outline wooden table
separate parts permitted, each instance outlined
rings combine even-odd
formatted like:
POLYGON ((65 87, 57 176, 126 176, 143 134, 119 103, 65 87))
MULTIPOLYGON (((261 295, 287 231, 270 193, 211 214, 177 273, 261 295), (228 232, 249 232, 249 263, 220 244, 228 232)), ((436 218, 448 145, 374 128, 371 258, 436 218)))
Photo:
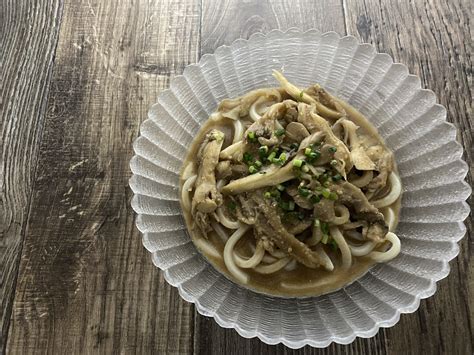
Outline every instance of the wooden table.
POLYGON ((435 91, 439 100, 448 109, 448 119, 459 128, 459 140, 466 149, 465 158, 472 163, 472 59, 471 34, 472 9, 468 0, 385 1, 237 0, 2 0, 0 7, 0 69, 1 165, 0 322, 1 331, 0 348, 12 353, 152 353, 276 354, 291 353, 320 354, 401 354, 472 354, 474 349, 474 282, 473 243, 467 238, 463 239, 459 257, 452 262, 450 277, 441 281, 437 293, 422 304, 415 314, 402 315, 399 324, 389 329, 383 329, 372 339, 358 339, 350 346, 332 345, 326 349, 305 349, 293 351, 282 346, 268 346, 256 339, 243 339, 233 330, 221 329, 213 320, 200 315, 169 286, 142 246, 130 202, 132 194, 128 186, 133 141, 149 107, 174 76, 181 73, 186 65, 239 37, 248 38, 252 33, 294 27, 351 34, 387 53, 421 77, 422 85, 435 91))

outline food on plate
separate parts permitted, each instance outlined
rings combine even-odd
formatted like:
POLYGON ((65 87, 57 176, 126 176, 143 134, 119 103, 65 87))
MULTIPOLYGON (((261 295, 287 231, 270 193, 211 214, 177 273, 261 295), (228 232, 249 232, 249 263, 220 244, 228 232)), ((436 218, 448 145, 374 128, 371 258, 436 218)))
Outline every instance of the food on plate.
POLYGON ((339 289, 362 275, 375 263, 391 260, 400 253, 400 241, 394 232, 400 207, 401 185, 393 155, 369 121, 348 104, 333 96, 316 84, 302 90, 291 83, 280 73, 275 71, 274 75, 281 87, 254 90, 240 97, 223 100, 201 129, 190 148, 181 173, 181 203, 187 226, 193 241, 201 253, 220 271, 233 280, 252 289, 274 295, 289 296, 318 295, 339 289))

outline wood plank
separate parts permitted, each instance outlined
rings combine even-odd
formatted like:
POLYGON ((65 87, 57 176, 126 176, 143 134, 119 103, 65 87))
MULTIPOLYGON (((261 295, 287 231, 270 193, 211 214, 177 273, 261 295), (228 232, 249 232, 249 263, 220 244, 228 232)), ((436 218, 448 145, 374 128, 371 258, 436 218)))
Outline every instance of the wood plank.
MULTIPOLYGON (((472 96, 468 86, 469 52, 466 47, 465 39, 470 37, 467 31, 468 23, 467 2, 446 4, 439 2, 418 3, 410 2, 409 6, 386 1, 343 2, 343 9, 338 2, 325 2, 281 1, 275 2, 261 1, 227 1, 219 2, 203 0, 201 53, 212 53, 219 45, 228 44, 238 37, 248 38, 254 32, 266 32, 273 28, 286 28, 295 26, 305 30, 314 27, 324 31, 334 30, 342 34, 346 31, 362 40, 375 44, 379 50, 391 54, 395 59, 408 65, 410 70, 423 78, 423 84, 434 90, 440 98, 440 102, 448 108, 450 120, 456 122, 460 128, 463 143, 466 148, 472 147, 473 122, 468 119, 472 110, 469 100, 472 96), (421 53, 417 47, 425 48, 421 53)), ((408 351, 421 354, 450 353, 472 353, 472 325, 469 321, 469 314, 473 314, 472 302, 474 285, 472 259, 466 238, 461 244, 461 253, 456 262, 451 263, 452 269, 450 276, 439 284, 439 290, 434 297, 422 302, 420 310, 414 314, 402 315, 400 323, 389 329, 381 329, 377 335, 370 339, 358 339, 349 346, 333 345, 325 349, 313 349, 308 347, 298 350, 291 350, 281 345, 268 346, 256 339, 244 339, 233 330, 219 328, 213 319, 196 315, 195 352, 201 354, 385 354, 397 354, 408 351)), ((472 149, 466 157, 472 164, 472 149)))
POLYGON ((24 244, 7 348, 10 353, 160 353, 190 353, 193 341, 193 307, 180 298, 176 290, 167 284, 143 247, 134 223, 135 216, 130 206, 131 192, 128 186, 130 159, 132 155, 132 141, 137 136, 140 123, 162 89, 168 86, 170 78, 187 64, 197 60, 199 36, 199 7, 197 1, 189 0, 107 0, 68 0, 65 4, 43 138, 31 211, 24 244))
MULTIPOLYGON (((406 64, 411 72, 420 76, 423 86, 434 91, 440 103, 447 108, 449 121, 455 123, 458 128, 460 141, 465 147, 465 157, 471 167, 469 181, 472 187, 473 159, 472 140, 474 129, 474 123, 472 119, 471 63, 472 53, 469 45, 471 36, 469 32, 469 2, 461 0, 447 2, 434 0, 420 2, 414 1, 407 3, 383 1, 382 5, 378 0, 367 0, 359 2, 345 1, 348 31, 362 40, 373 44, 381 51, 390 54, 395 60, 406 64)), ((474 285, 473 240, 468 237, 472 235, 472 219, 467 219, 468 235, 460 244, 460 254, 456 260, 450 263, 451 269, 449 277, 439 283, 438 290, 434 296, 422 302, 419 310, 414 314, 402 316, 400 323, 386 332, 388 340, 387 349, 390 353, 397 354, 409 349, 414 353, 433 354, 439 352, 457 354, 472 354, 474 350, 473 338, 474 330, 472 320, 474 316, 474 285), (419 341, 425 339, 430 341, 419 341)))
POLYGON ((0 354, 5 347, 13 300, 24 233, 26 225, 34 178, 50 80, 59 30, 62 9, 61 0, 20 2, 8 0, 2 2, 0 13, 0 117, 0 252, 0 354))

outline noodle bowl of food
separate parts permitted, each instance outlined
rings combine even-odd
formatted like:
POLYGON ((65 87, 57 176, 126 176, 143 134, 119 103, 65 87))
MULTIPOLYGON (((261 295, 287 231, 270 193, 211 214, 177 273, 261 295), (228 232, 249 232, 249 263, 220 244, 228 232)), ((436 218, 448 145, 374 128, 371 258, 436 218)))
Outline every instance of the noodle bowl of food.
POLYGON ((138 215, 137 226, 143 234, 143 242, 171 285, 176 286, 184 299, 194 303, 201 314, 214 317, 221 326, 235 329, 244 337, 257 337, 270 344, 281 342, 293 348, 309 345, 323 347, 333 342, 350 343, 356 336, 371 337, 382 326, 393 326, 401 314, 416 311, 421 300, 435 293, 437 281, 449 273, 449 261, 458 254, 457 242, 465 233, 463 222, 469 211, 465 202, 471 190, 463 180, 467 172, 466 164, 461 160, 462 149, 455 139, 455 128, 445 121, 445 109, 436 104, 433 92, 419 88, 419 79, 407 73, 406 68, 351 37, 340 38, 336 33, 273 31, 265 36, 260 34, 218 49, 215 54, 204 56, 198 64, 187 67, 183 76, 175 78, 153 107, 134 146, 136 155, 131 162, 133 174, 130 183, 135 195, 131 203, 138 215), (451 174, 439 173, 448 167, 451 174), (307 64, 303 58, 315 58, 307 64))

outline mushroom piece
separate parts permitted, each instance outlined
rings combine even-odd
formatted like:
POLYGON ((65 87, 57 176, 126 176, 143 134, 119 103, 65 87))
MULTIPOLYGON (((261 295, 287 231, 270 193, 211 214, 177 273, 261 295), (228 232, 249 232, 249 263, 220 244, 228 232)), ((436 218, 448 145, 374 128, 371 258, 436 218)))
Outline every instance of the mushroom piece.
POLYGON ((225 136, 223 132, 213 129, 207 135, 198 153, 198 160, 200 161, 198 173, 196 181, 196 187, 192 202, 192 211, 193 215, 197 211, 204 213, 212 213, 222 202, 222 196, 217 190, 216 183, 215 170, 219 159, 219 155, 225 136))
POLYGON ((310 134, 304 125, 298 122, 290 122, 286 127, 286 134, 288 138, 294 141, 299 142, 300 142, 305 138, 310 135, 310 134))

